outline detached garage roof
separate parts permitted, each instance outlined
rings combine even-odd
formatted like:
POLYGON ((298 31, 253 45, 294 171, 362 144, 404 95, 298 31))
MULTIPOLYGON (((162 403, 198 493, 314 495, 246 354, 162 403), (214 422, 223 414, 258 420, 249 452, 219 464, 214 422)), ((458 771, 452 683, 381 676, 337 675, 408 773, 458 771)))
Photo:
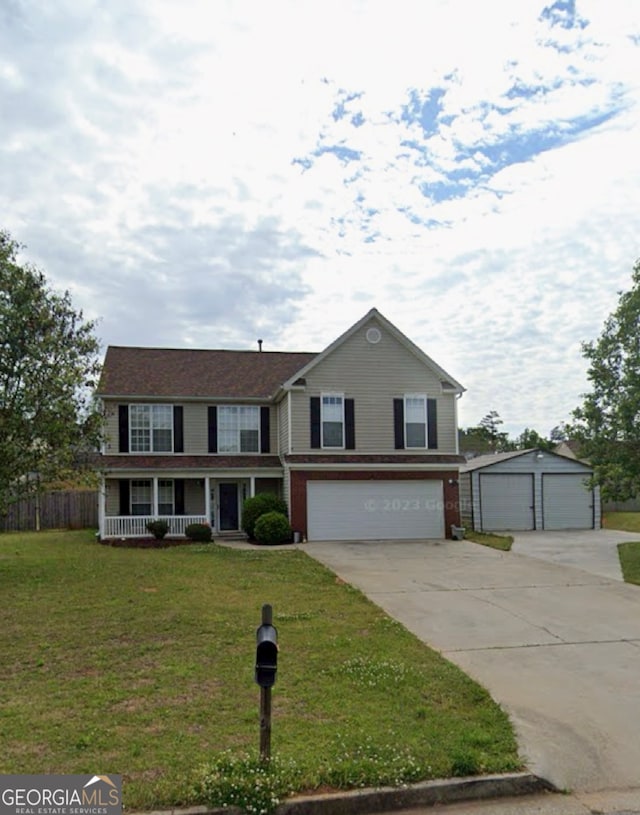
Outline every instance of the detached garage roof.
MULTIPOLYGON (((556 459, 561 461, 565 460, 572 465, 572 469, 575 469, 575 465, 582 466, 589 471, 592 469, 588 463, 552 452, 535 448, 528 448, 530 449, 483 455, 470 459, 460 467, 460 473, 470 472, 475 470, 489 467, 513 459, 520 457, 529 456, 533 453, 538 453, 541 462, 546 457, 556 459)), ((531 464, 531 460, 526 461, 523 459, 523 464, 529 471, 531 464)))

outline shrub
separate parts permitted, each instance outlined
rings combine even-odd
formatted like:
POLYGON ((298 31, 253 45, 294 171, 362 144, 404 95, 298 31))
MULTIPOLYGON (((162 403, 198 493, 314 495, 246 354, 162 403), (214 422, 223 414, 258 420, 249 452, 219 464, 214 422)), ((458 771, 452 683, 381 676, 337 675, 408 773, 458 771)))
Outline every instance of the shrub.
POLYGON ((209 524, 203 523, 193 523, 186 526, 185 531, 186 536, 193 541, 204 542, 210 542, 212 539, 212 530, 209 524))
POLYGON ((149 521, 146 525, 147 530, 150 531, 157 540, 161 540, 165 537, 169 530, 169 526, 167 521, 158 519, 158 520, 149 521))
POLYGON ((292 532, 291 527, 287 518, 284 514, 276 511, 271 511, 260 516, 256 522, 255 527, 255 538, 259 544, 271 545, 288 542, 291 542, 292 536, 292 532))
POLYGON ((288 513, 287 507, 284 501, 272 493, 261 493, 249 498, 244 501, 242 515, 242 527, 250 539, 255 539, 255 525, 260 516, 270 512, 275 511, 280 513, 287 517, 288 513))

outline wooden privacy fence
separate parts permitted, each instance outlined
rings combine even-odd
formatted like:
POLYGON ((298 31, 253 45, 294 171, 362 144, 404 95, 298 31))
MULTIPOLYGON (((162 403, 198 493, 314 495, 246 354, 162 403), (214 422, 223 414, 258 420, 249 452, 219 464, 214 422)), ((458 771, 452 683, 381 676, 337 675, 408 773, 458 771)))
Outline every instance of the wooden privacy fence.
POLYGON ((11 505, 6 515, 0 517, 0 531, 34 531, 38 529, 49 529, 70 528, 74 529, 98 527, 98 492, 90 490, 69 490, 48 492, 19 501, 11 505))

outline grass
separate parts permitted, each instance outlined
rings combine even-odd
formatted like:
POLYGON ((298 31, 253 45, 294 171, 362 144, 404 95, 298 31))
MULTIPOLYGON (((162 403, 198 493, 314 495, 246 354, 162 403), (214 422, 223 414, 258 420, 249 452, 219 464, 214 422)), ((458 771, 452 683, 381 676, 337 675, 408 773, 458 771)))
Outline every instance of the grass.
POLYGON ((465 538, 474 542, 496 549, 503 551, 510 551, 513 543, 513 537, 510 535, 500 535, 493 533, 480 532, 467 529, 465 532, 465 538))
MULTIPOLYGON (((625 582, 632 583, 640 585, 640 542, 627 542, 618 545, 618 551, 622 572, 625 582)), ((640 512, 617 512, 603 512, 603 528, 640 533, 640 512)))
POLYGON ((625 582, 632 583, 640 585, 640 542, 626 542, 618 545, 618 551, 622 572, 625 582))
MULTIPOLYGON (((136 810, 238 799, 236 786, 249 783, 254 799, 259 786, 255 758, 259 738, 258 689, 254 682, 255 634, 263 602, 272 603, 280 644, 278 680, 273 691, 273 766, 284 767, 286 792, 515 770, 522 767, 508 718, 481 687, 410 634, 357 591, 300 551, 238 551, 209 544, 142 550, 103 547, 88 531, 0 534, 0 773, 122 773, 126 807, 136 810)), ((268 807, 245 803, 246 811, 267 812, 268 807)))
POLYGON ((640 512, 604 512, 602 524, 604 528, 620 530, 640 533, 640 512))

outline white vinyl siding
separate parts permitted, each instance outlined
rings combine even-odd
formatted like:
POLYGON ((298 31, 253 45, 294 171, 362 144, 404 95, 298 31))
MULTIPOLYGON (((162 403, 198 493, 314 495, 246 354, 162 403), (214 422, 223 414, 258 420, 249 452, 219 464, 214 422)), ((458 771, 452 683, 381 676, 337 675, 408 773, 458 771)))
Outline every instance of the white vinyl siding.
POLYGON ((358 453, 395 453, 393 399, 407 394, 424 394, 437 400, 437 427, 438 449, 431 452, 439 454, 456 454, 455 393, 443 391, 439 377, 427 368, 424 363, 380 326, 382 336, 380 342, 373 345, 366 341, 366 330, 377 323, 372 320, 307 373, 305 391, 291 391, 292 453, 310 452, 310 397, 332 392, 342 392, 354 399, 356 419, 356 449, 358 453))
MULTIPOLYGON (((208 451, 208 403, 174 403, 174 407, 181 404, 183 408, 183 423, 184 453, 191 455, 206 455, 208 451)), ((117 402, 106 404, 105 452, 110 455, 118 453, 118 411, 117 402)), ((282 431, 282 423, 287 421, 285 415, 276 420, 276 407, 270 407, 270 449, 274 455, 278 449, 278 426, 282 431)), ((251 409, 260 410, 259 406, 251 409)))
POLYGON ((308 540, 400 540, 444 537, 444 518, 443 485, 441 480, 382 481, 368 480, 364 482, 347 480, 329 481, 308 481, 307 491, 308 540))

